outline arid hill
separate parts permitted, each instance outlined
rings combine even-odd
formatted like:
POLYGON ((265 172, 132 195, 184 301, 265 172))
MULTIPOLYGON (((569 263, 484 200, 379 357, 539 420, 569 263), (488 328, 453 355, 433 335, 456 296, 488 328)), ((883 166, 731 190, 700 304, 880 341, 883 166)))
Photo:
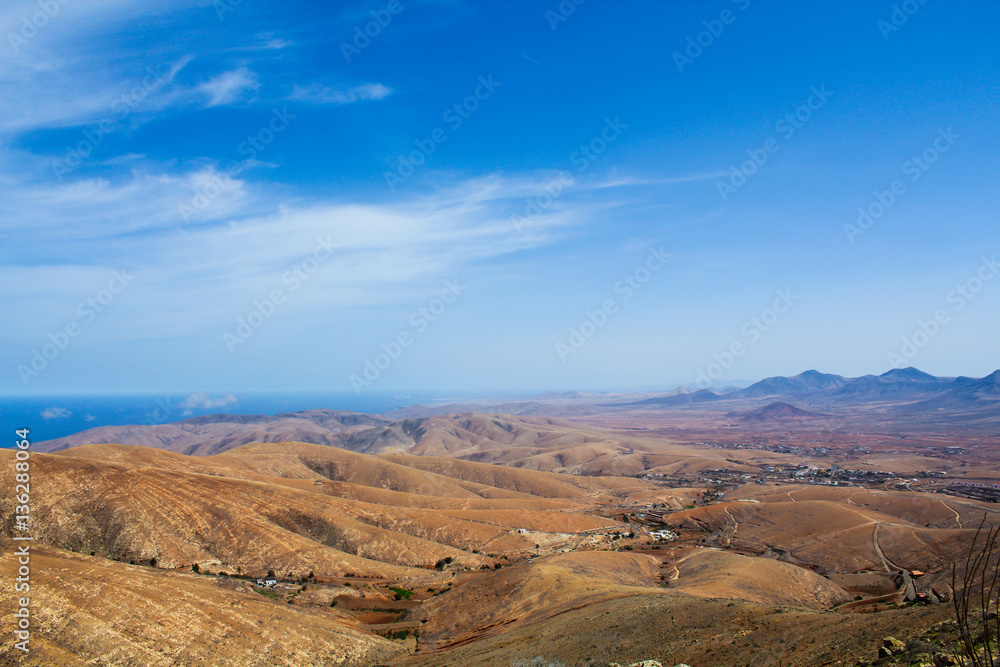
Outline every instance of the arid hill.
MULTIPOLYGON (((810 373, 757 389, 805 391, 801 409, 766 393, 756 398, 725 390, 704 401, 635 401, 592 415, 593 424, 480 412, 397 419, 326 410, 268 416, 205 416, 171 425, 126 428, 124 436, 152 445, 98 444, 61 448, 87 434, 48 443, 32 456, 33 515, 41 565, 66 576, 39 578, 51 593, 39 598, 41 664, 130 664, 101 657, 139 655, 143 664, 161 664, 149 649, 160 641, 164 663, 185 651, 184 637, 145 628, 129 611, 151 605, 130 589, 85 606, 102 579, 133 578, 149 600, 168 599, 173 589, 185 591, 178 623, 197 623, 190 664, 254 663, 247 642, 215 631, 227 623, 245 634, 258 614, 297 642, 296 622, 315 638, 287 659, 289 665, 348 664, 408 667, 507 665, 541 656, 570 665, 626 664, 646 659, 708 667, 849 664, 872 657, 882 636, 913 637, 949 615, 950 563, 966 553, 983 515, 1000 520, 996 505, 971 499, 991 493, 995 458, 984 440, 960 441, 947 428, 923 429, 919 418, 886 421, 941 383, 914 370, 859 380, 876 385, 878 398, 859 419, 830 396, 856 381, 810 373), (317 442, 252 442, 301 433, 317 442), (273 571, 277 589, 259 588, 253 581, 273 571), (858 423, 870 424, 877 433, 852 431, 858 423)), ((993 379, 960 379, 946 391, 974 398, 976 411, 957 413, 988 426, 993 379)), ((286 644, 262 633, 264 663, 286 644)), ((567 395, 539 399, 580 406, 594 395, 567 395)), ((0 480, 11 483, 10 452, 0 452, 0 480)), ((0 508, 9 516, 10 498, 0 498, 0 508)))
POLYGON ((522 566, 488 574, 449 595, 431 601, 422 606, 415 616, 418 621, 426 621, 422 631, 430 643, 457 644, 518 626, 531 624, 566 611, 636 592, 656 591, 659 562, 652 557, 625 553, 581 552, 546 557, 522 566))
MULTIPOLYGON (((961 555, 967 553, 975 531, 970 528, 935 528, 909 521, 899 516, 851 504, 827 500, 802 500, 786 497, 785 502, 726 502, 674 513, 668 518, 671 525, 706 532, 705 543, 736 548, 758 554, 779 554, 783 559, 826 575, 869 571, 896 572, 902 570, 942 572, 961 555)), ((901 503, 883 505, 884 510, 902 511, 901 503)))
MULTIPOLYGON (((107 664, 333 664, 406 667, 505 665, 547 654, 565 664, 601 664, 649 659, 709 667, 744 665, 815 665, 870 656, 883 635, 912 636, 949 614, 945 604, 872 614, 829 613, 856 595, 900 598, 898 578, 912 569, 927 572, 914 590, 943 593, 941 572, 967 546, 974 523, 987 504, 920 493, 796 485, 748 485, 731 490, 722 502, 705 504, 704 488, 673 488, 649 479, 568 475, 433 455, 386 454, 374 456, 331 446, 289 442, 248 444, 210 456, 190 456, 154 448, 102 444, 31 455, 37 593, 34 606, 38 665, 107 664), (654 507, 681 533, 680 542, 658 543, 644 519, 654 507), (272 571, 279 582, 274 589, 260 588, 254 580, 272 571)), ((722 459, 638 451, 632 441, 616 458, 624 469, 695 469, 722 459)), ((488 451, 504 452, 493 419, 451 417, 435 422, 433 433, 487 438, 488 451)), ((534 444, 544 430, 557 440, 568 436, 556 421, 525 426, 534 444)), ((12 452, 0 452, 0 479, 10 484, 12 452)), ((10 516, 10 497, 0 499, 0 509, 10 516)))
POLYGON ((953 528, 976 529, 985 514, 994 515, 999 511, 995 506, 976 501, 946 496, 901 490, 890 491, 852 487, 838 487, 807 485, 783 485, 778 487, 772 486, 746 486, 735 489, 726 494, 726 500, 755 499, 763 503, 777 502, 828 501, 851 507, 856 507, 891 516, 910 524, 931 528, 953 528))
POLYGON ((765 406, 745 413, 740 416, 741 421, 748 422, 762 422, 828 418, 832 415, 804 410, 788 403, 781 401, 776 401, 765 406))
POLYGON ((220 416, 156 426, 104 427, 36 445, 37 451, 50 452, 91 444, 115 443, 157 448, 178 453, 203 456, 221 453, 248 443, 298 441, 366 454, 395 453, 465 460, 531 470, 577 474, 634 475, 659 466, 695 471, 725 466, 724 452, 716 454, 654 438, 630 437, 613 430, 556 419, 473 413, 410 419, 390 423, 366 424, 366 415, 328 411, 310 411, 271 418, 220 416), (282 438, 291 433, 302 437, 282 438))
MULTIPOLYGON (((568 512, 582 500, 592 502, 609 492, 642 488, 647 484, 638 480, 590 479, 456 462, 441 474, 403 465, 407 460, 434 463, 433 459, 394 456, 396 462, 328 447, 296 443, 250 445, 212 457, 189 457, 159 450, 113 445, 95 445, 34 457, 36 539, 52 546, 165 568, 190 568, 260 575, 271 569, 288 576, 335 577, 346 573, 378 577, 415 578, 432 576, 435 562, 447 558, 458 566, 478 567, 487 561, 486 553, 500 554, 526 551, 533 543, 517 529, 570 533, 620 526, 610 519, 568 512)), ((4 464, 5 477, 12 475, 13 466, 4 464)), ((0 459, 10 460, 14 453, 5 451, 0 459)))
POLYGON ((851 595, 834 583, 808 569, 769 558, 752 557, 713 549, 698 548, 682 552, 672 566, 672 572, 667 576, 671 590, 698 597, 726 599, 780 605, 786 605, 825 610, 851 600, 851 595))
MULTIPOLYGON (((250 667, 270 667, 274 665, 381 665, 406 651, 399 644, 362 630, 356 619, 333 609, 278 603, 253 591, 250 583, 141 567, 39 545, 32 548, 31 564, 32 651, 27 659, 12 664, 52 667, 60 665, 114 665, 142 667, 168 667, 174 665, 238 665, 250 667)), ((0 615, 9 620, 14 612, 13 602, 21 593, 14 593, 14 577, 0 577, 0 615)), ((11 541, 5 540, 0 565, 5 573, 17 569, 11 541)), ((4 650, 11 650, 5 638, 4 650)))
POLYGON ((249 443, 294 441, 333 446, 363 453, 403 452, 424 455, 444 455, 456 457, 496 448, 532 448, 540 451, 578 445, 606 443, 615 436, 603 430, 549 418, 514 417, 474 413, 412 419, 391 422, 374 416, 338 411, 312 410, 298 413, 269 416, 216 415, 160 425, 98 427, 71 436, 35 444, 36 451, 48 452, 89 444, 125 444, 152 447, 192 455, 210 455, 249 443))
POLYGON ((359 432, 371 434, 366 440, 366 446, 392 446, 393 433, 381 436, 381 429, 390 424, 388 420, 365 414, 334 410, 308 410, 300 412, 275 415, 209 415, 166 424, 115 426, 104 426, 84 431, 67 437, 34 444, 35 451, 49 452, 89 444, 126 444, 151 447, 192 455, 208 455, 250 443, 295 441, 344 447, 359 432))
MULTIPOLYGON (((658 585, 656 560, 647 556, 617 553, 579 553, 551 556, 489 574, 423 605, 416 614, 425 633, 418 654, 392 662, 400 667, 426 667, 511 665, 536 658, 568 665, 628 664, 650 658, 670 666, 681 662, 702 667, 813 667, 826 664, 854 664, 862 657, 873 657, 882 636, 889 634, 906 637, 947 616, 948 610, 943 606, 906 609, 890 614, 834 614, 806 609, 800 605, 706 599, 694 585, 703 576, 710 580, 738 571, 741 556, 725 557, 721 568, 707 556, 703 575, 693 569, 687 571, 693 586, 688 590, 658 585)), ((795 567, 770 560, 771 568, 798 577, 822 579, 806 571, 795 575, 795 567)), ((834 585, 819 583, 837 599, 843 598, 834 585)))

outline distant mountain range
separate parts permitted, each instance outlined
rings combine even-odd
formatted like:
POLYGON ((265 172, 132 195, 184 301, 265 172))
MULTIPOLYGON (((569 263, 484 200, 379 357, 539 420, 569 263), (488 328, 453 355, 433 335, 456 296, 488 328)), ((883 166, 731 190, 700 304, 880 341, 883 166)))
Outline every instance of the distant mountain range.
POLYGON ((795 376, 789 377, 780 376, 767 378, 733 394, 745 397, 756 397, 797 394, 838 388, 848 384, 851 380, 839 375, 823 373, 815 370, 808 370, 795 376))
POLYGON ((934 376, 912 367, 901 369, 893 369, 880 375, 869 375, 853 378, 811 370, 789 377, 780 376, 767 378, 741 390, 724 394, 718 394, 709 390, 701 390, 693 394, 673 396, 663 399, 648 399, 640 404, 660 404, 703 402, 748 398, 791 397, 816 403, 846 404, 885 401, 912 401, 945 402, 949 408, 974 408, 1000 402, 1000 369, 983 378, 951 378, 934 376))

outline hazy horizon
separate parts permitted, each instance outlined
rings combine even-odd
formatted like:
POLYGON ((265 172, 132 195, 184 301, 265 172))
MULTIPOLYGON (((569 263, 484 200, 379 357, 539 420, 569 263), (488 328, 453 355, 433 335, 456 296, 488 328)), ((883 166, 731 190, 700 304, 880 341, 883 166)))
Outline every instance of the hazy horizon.
MULTIPOLYGON (((70 435, 100 426, 141 425, 160 425, 211 414, 272 415, 318 409, 342 410, 372 414, 381 414, 411 406, 501 402, 509 400, 528 400, 546 395, 578 391, 595 395, 660 394, 682 389, 695 390, 702 389, 745 388, 766 378, 753 380, 714 381, 708 385, 688 384, 596 389, 571 388, 522 391, 411 393, 297 391, 293 392, 244 390, 211 392, 164 391, 151 393, 116 393, 47 394, 13 396, 0 394, 3 410, 0 424, 9 430, 31 427, 37 440, 47 440, 70 435)), ((958 376, 938 376, 944 379, 952 379, 958 376)))

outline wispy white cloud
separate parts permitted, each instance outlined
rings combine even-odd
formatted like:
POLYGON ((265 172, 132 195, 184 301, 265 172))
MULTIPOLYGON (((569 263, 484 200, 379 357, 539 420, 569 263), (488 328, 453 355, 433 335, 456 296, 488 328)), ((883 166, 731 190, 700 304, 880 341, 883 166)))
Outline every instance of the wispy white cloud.
POLYGON ((268 50, 280 50, 294 45, 294 42, 274 36, 270 33, 265 33, 256 36, 257 41, 253 42, 244 46, 237 47, 235 50, 242 51, 268 50))
POLYGON ((107 284, 112 271, 126 267, 138 277, 95 326, 106 340, 134 341, 196 335, 227 327, 247 305, 281 285, 283 276, 312 252, 320 238, 338 244, 337 252, 284 310, 320 320, 331 308, 352 309, 407 302, 426 284, 485 260, 550 243, 556 230, 587 219, 587 212, 568 201, 538 217, 524 234, 516 233, 509 218, 526 196, 539 191, 547 176, 491 176, 463 181, 402 201, 378 204, 337 199, 291 200, 272 187, 235 179, 198 221, 184 222, 178 208, 213 178, 209 167, 174 174, 136 169, 130 175, 108 179, 88 179, 61 185, 22 184, 0 188, 0 210, 21 211, 8 230, 21 264, 0 266, 0 297, 13 308, 34 314, 35 319, 16 333, 29 342, 73 318, 73 308, 107 284), (54 235, 62 239, 57 253, 41 241, 54 235))
POLYGON ((729 172, 723 171, 716 171, 712 172, 700 172, 688 174, 684 174, 655 178, 647 178, 635 176, 624 176, 612 174, 603 179, 590 183, 588 187, 596 189, 614 188, 636 186, 667 185, 693 183, 702 181, 713 180, 727 176, 729 172))
POLYGON ((16 134, 34 130, 102 124, 114 130, 137 125, 143 120, 164 109, 192 103, 197 96, 199 104, 204 104, 205 94, 177 85, 176 77, 194 58, 184 54, 166 66, 156 63, 113 81, 100 72, 81 67, 79 63, 59 63, 40 71, 21 69, 10 72, 8 76, 0 76, 0 133, 16 134))
POLYGON ((232 103, 243 98, 244 93, 255 91, 261 86, 255 74, 245 67, 241 67, 235 70, 226 72, 198 85, 197 89, 208 97, 208 106, 212 107, 232 103))
POLYGON ((317 82, 304 87, 296 84, 289 99, 315 104, 329 104, 340 105, 367 100, 380 100, 391 94, 392 90, 384 85, 376 83, 368 83, 346 88, 333 88, 317 82))

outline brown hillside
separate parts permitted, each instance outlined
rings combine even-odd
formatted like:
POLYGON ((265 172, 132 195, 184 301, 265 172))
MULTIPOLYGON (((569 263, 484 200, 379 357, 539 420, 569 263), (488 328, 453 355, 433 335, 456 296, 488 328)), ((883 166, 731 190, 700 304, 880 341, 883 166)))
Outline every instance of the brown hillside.
POLYGON ((891 571, 901 569, 939 571, 967 550, 974 531, 925 528, 891 515, 829 501, 762 503, 727 502, 675 513, 668 519, 672 525, 707 531, 709 543, 743 548, 762 553, 774 550, 788 553, 796 562, 816 568, 821 573, 846 573, 868 570, 891 571))
POLYGON ((493 633, 501 629, 508 630, 603 600, 629 595, 662 592, 655 586, 659 563, 656 559, 643 555, 606 552, 579 552, 540 558, 530 563, 488 574, 447 595, 425 603, 415 615, 416 620, 425 621, 422 633, 427 641, 457 644, 493 633))
MULTIPOLYGON (((344 450, 298 443, 249 445, 213 457, 189 457, 153 449, 111 445, 95 445, 34 457, 38 539, 54 546, 141 563, 155 559, 159 568, 198 567, 260 574, 270 569, 292 577, 313 572, 318 578, 351 574, 409 579, 433 576, 426 568, 447 557, 458 567, 480 567, 485 557, 470 552, 502 554, 530 550, 537 539, 517 531, 572 533, 621 525, 601 517, 565 512, 575 506, 570 499, 555 500, 512 489, 528 489, 551 496, 583 496, 574 479, 548 473, 501 469, 493 476, 484 476, 481 465, 464 462, 440 468, 451 477, 344 450), (472 478, 510 487, 486 486, 472 478)), ((615 487, 620 480, 583 480, 583 486, 615 487)), ((647 489, 648 484, 625 479, 622 485, 647 489)), ((436 466, 433 459, 402 457, 406 461, 423 461, 436 466)))
POLYGON ((839 586, 809 570, 772 559, 750 557, 728 552, 705 549, 693 549, 681 554, 669 576, 671 590, 698 597, 729 599, 778 605, 785 605, 824 610, 851 600, 851 596, 839 586))
POLYGON ((985 514, 996 515, 1000 510, 994 505, 977 501, 927 493, 904 491, 886 491, 874 489, 860 489, 855 487, 803 486, 784 485, 778 488, 766 486, 741 487, 727 494, 726 499, 751 498, 766 502, 779 502, 821 500, 841 503, 847 506, 864 508, 893 516, 915 525, 936 528, 976 528, 985 514))
POLYGON ((386 454, 381 458, 425 471, 490 487, 500 488, 541 497, 554 498, 578 498, 592 492, 607 490, 650 487, 649 483, 640 480, 613 478, 580 477, 479 463, 434 456, 409 456, 397 454, 386 454))
MULTIPOLYGON (((382 664, 403 652, 398 644, 361 631, 355 619, 331 609, 322 610, 270 600, 250 590, 249 583, 233 581, 228 587, 211 578, 140 567, 36 545, 31 550, 31 600, 32 636, 30 657, 16 664, 46 667, 61 665, 113 665, 145 667, 237 665, 249 667, 382 664)), ((10 620, 16 596, 13 577, 0 577, 0 615, 10 620)), ((9 539, 4 545, 0 566, 6 573, 17 568, 9 539)), ((3 650, 10 650, 8 635, 3 650)))

